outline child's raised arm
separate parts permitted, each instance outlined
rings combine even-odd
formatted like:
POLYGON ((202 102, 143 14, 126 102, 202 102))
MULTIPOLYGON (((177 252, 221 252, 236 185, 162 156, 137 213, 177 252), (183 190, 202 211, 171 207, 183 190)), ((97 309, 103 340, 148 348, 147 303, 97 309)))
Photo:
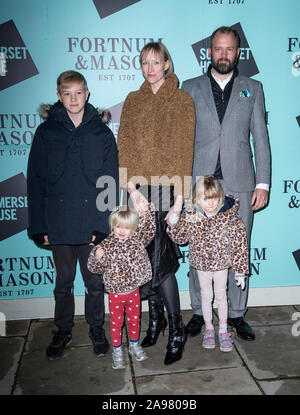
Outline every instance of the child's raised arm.
POLYGON ((172 241, 180 245, 187 243, 189 241, 190 233, 190 228, 191 224, 189 220, 187 220, 190 214, 187 210, 183 210, 176 224, 172 227, 167 227, 167 232, 172 241))
POLYGON ((145 214, 148 209, 148 202, 147 200, 142 193, 137 190, 135 185, 133 182, 129 181, 127 186, 127 190, 129 193, 135 209, 139 215, 140 216, 145 214))
POLYGON ((141 240, 144 246, 147 246, 151 242, 154 237, 156 229, 155 212, 155 207, 153 203, 148 203, 148 209, 142 214, 140 214, 139 224, 136 232, 141 240))
POLYGON ((175 225, 175 224, 178 220, 183 206, 184 200, 182 195, 177 195, 176 200, 174 204, 170 209, 168 213, 165 218, 165 220, 168 224, 171 227, 175 225))

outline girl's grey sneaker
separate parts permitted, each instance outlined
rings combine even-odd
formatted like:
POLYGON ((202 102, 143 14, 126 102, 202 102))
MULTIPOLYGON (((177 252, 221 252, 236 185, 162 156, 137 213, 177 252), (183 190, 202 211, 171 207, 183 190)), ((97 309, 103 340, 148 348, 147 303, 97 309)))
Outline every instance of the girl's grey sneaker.
POLYGON ((232 351, 233 347, 233 341, 231 338, 231 334, 227 332, 225 333, 219 333, 218 338, 219 336, 220 350, 224 352, 228 352, 232 351))
POLYGON ((206 329, 204 333, 202 345, 204 347, 202 348, 211 349, 215 348, 215 333, 214 329, 206 329))
POLYGON ((123 369, 125 368, 123 352, 121 347, 113 350, 112 357, 112 368, 115 369, 123 369))
POLYGON ((129 348, 129 354, 135 356, 135 359, 138 361, 142 361, 147 359, 148 357, 146 353, 138 342, 133 342, 135 343, 130 343, 129 348))

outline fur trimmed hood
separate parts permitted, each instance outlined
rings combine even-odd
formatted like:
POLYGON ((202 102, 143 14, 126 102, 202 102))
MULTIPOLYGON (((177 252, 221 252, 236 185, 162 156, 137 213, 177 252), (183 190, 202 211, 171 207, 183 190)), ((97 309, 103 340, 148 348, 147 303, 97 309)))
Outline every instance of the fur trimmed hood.
MULTIPOLYGON (((52 110, 54 110, 54 107, 58 105, 59 101, 57 103, 53 104, 41 104, 38 110, 40 116, 44 121, 48 119, 52 110)), ((101 109, 97 107, 98 108, 95 108, 99 115, 103 123, 109 123, 111 119, 111 113, 107 110, 101 109)))

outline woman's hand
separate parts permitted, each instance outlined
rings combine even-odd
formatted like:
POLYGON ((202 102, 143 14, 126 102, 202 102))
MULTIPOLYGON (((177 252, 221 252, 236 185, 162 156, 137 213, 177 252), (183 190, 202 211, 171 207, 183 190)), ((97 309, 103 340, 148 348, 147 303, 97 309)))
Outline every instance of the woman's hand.
POLYGON ((183 202, 184 200, 182 195, 178 195, 176 198, 175 204, 171 207, 168 213, 165 218, 165 220, 168 224, 171 227, 175 225, 175 224, 178 220, 180 216, 180 214, 182 210, 183 202))
POLYGON ((133 203, 135 209, 139 215, 139 216, 143 216, 148 210, 148 205, 149 205, 147 200, 142 193, 137 190, 135 186, 132 182, 129 182, 127 188, 128 192, 133 203))

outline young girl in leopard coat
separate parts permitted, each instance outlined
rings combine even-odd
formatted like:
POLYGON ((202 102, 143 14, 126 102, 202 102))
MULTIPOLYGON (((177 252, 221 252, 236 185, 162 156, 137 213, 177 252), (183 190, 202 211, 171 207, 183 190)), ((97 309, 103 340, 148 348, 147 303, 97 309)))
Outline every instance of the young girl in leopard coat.
POLYGON ((173 218, 173 222, 177 222, 173 227, 168 229, 168 234, 173 241, 179 244, 189 243, 189 264, 197 270, 201 290, 202 310, 206 328, 202 344, 204 348, 211 349, 215 347, 215 335, 212 320, 212 311, 213 289, 218 304, 219 330, 218 336, 221 351, 227 352, 232 350, 232 343, 231 334, 227 332, 227 318, 228 314, 227 293, 226 294, 228 268, 232 267, 235 274, 236 283, 243 289, 245 284, 244 280, 249 268, 249 263, 248 247, 245 227, 238 213, 239 201, 224 195, 222 187, 216 178, 212 176, 205 176, 199 178, 194 187, 193 192, 192 203, 187 204, 180 217, 173 218))
POLYGON ((151 264, 145 247, 151 242, 155 233, 155 219, 154 206, 150 203, 148 209, 139 211, 140 216, 127 206, 121 206, 114 209, 109 218, 111 234, 91 251, 88 261, 88 269, 95 274, 102 274, 106 291, 108 292, 112 343, 113 347, 112 362, 112 369, 120 369, 125 368, 122 347, 122 328, 124 321, 124 308, 126 312, 130 340, 129 353, 139 361, 144 360, 148 357, 138 342, 140 331, 140 298, 139 287, 151 280, 152 276, 151 264))

